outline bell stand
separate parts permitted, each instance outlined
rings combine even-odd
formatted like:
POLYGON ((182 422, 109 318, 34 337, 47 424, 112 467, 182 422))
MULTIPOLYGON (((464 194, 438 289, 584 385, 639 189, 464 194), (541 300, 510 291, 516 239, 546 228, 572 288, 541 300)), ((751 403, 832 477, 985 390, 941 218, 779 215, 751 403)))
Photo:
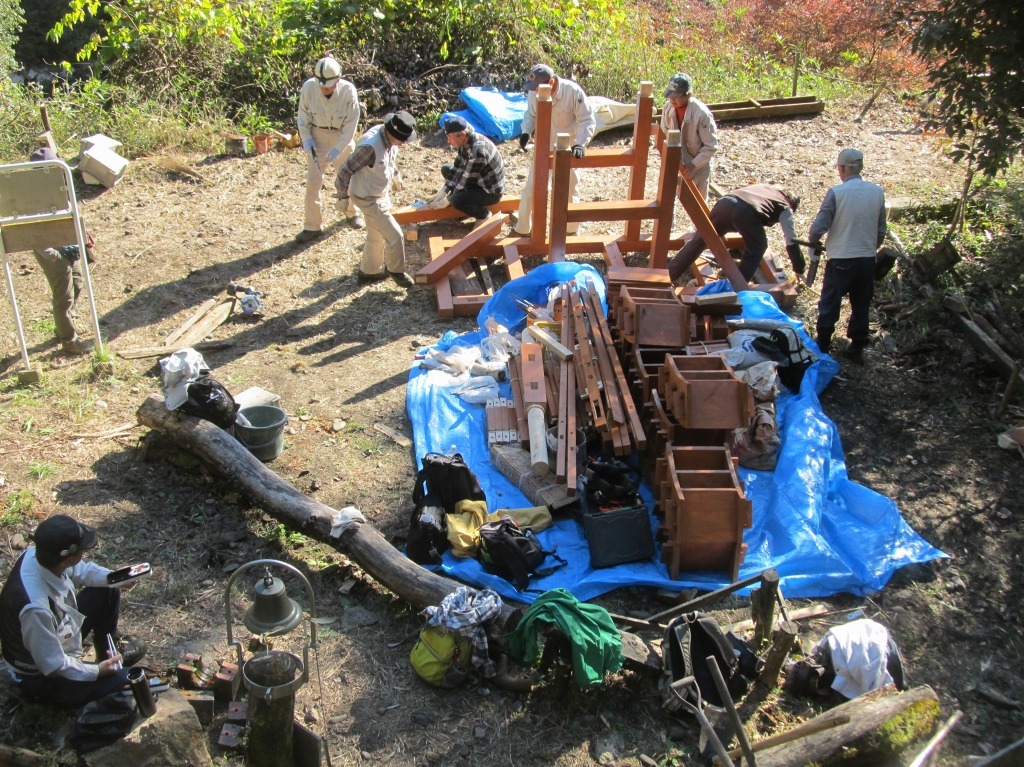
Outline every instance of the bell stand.
POLYGON ((84 229, 80 216, 70 168, 60 159, 19 163, 0 166, 0 252, 26 376, 32 373, 8 258, 9 253, 67 245, 77 243, 92 320, 96 352, 102 356, 103 347, 86 251, 84 229))
MULTIPOLYGON (((303 649, 303 668, 302 673, 289 688, 297 689, 307 682, 309 677, 309 650, 317 648, 316 633, 316 624, 312 619, 315 614, 315 597, 310 583, 303 573, 291 564, 273 559, 260 559, 243 564, 231 574, 225 588, 225 615, 228 644, 229 648, 234 647, 236 651, 239 670, 243 665, 243 649, 240 641, 233 639, 232 616, 230 597, 232 585, 238 575, 251 568, 259 566, 267 567, 272 566, 283 568, 298 576, 302 582, 309 600, 310 610, 310 627, 309 638, 303 649)), ((301 619, 304 641, 307 637, 305 618, 301 619)))

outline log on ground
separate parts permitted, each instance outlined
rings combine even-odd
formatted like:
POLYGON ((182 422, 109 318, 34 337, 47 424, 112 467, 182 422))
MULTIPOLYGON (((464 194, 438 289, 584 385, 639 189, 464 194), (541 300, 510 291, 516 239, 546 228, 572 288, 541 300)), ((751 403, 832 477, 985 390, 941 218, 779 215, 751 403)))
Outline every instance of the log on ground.
POLYGON ((916 741, 930 735, 938 721, 940 706, 935 692, 928 686, 922 685, 901 694, 892 686, 870 692, 846 702, 809 721, 816 722, 844 716, 849 717, 849 722, 808 736, 797 742, 774 747, 757 754, 758 767, 802 767, 809 764, 826 765, 851 764, 879 764, 885 759, 901 752, 916 741))

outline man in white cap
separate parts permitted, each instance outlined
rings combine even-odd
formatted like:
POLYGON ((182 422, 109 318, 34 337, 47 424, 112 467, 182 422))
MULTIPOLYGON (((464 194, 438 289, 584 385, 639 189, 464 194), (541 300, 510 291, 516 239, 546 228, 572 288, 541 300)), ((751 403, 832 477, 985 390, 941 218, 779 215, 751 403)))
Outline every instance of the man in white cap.
MULTIPOLYGON (((314 67, 314 76, 305 81, 300 90, 297 121, 299 133, 306 156, 307 170, 303 230, 294 238, 301 243, 310 242, 322 236, 322 212, 320 197, 324 176, 340 165, 352 152, 360 114, 357 92, 353 84, 341 78, 341 67, 335 59, 326 57, 319 60, 314 67)), ((344 206, 339 203, 337 211, 345 215, 353 228, 362 228, 364 223, 357 209, 350 202, 344 206)))
POLYGON ((449 205, 468 216, 472 216, 479 222, 489 217, 492 213, 488 208, 501 200, 505 184, 503 160, 495 145, 487 137, 479 135, 462 116, 454 115, 445 119, 442 125, 448 144, 457 150, 455 162, 442 165, 441 172, 445 180, 435 197, 428 201, 427 206, 433 209, 441 208, 449 205))
POLYGON ((689 176, 706 201, 713 167, 712 159, 718 147, 717 127, 713 115, 706 105, 692 95, 692 79, 687 73, 678 72, 671 77, 663 95, 668 99, 663 108, 660 126, 663 132, 680 129, 682 136, 681 169, 689 176))
POLYGON ((881 186, 862 180, 863 155, 859 150, 850 148, 840 151, 836 166, 841 183, 829 189, 810 229, 809 238, 813 248, 808 284, 813 283, 821 250, 821 239, 826 236, 827 260, 818 310, 817 327, 817 344, 823 353, 830 353, 832 335, 840 316, 841 301, 844 295, 849 295, 851 314, 847 328, 847 337, 851 340, 845 356, 856 362, 862 361, 864 348, 869 344, 869 309, 873 294, 876 252, 883 243, 887 232, 885 201, 881 186))
POLYGON ((68 707, 77 707, 123 688, 127 681, 127 668, 142 659, 146 648, 137 640, 111 654, 107 637, 117 637, 121 590, 135 583, 127 581, 123 587, 111 587, 108 581, 109 569, 82 559, 98 544, 95 530, 66 515, 57 514, 39 524, 33 536, 34 544, 17 560, 0 593, 0 643, 8 671, 16 686, 29 698, 68 707), (92 632, 96 651, 95 662, 84 662, 83 638, 92 632))
MULTIPOLYGON (((536 92, 539 85, 549 84, 551 88, 552 107, 550 147, 542 150, 555 148, 557 133, 568 133, 573 137, 572 153, 575 158, 585 157, 586 148, 595 134, 596 122, 594 112, 588 103, 586 94, 578 84, 570 80, 558 77, 550 66, 538 63, 530 70, 528 79, 523 85, 528 94, 527 110, 522 122, 521 134, 519 139, 521 148, 525 150, 530 138, 536 127, 536 92)), ((515 234, 526 236, 530 233, 533 208, 533 163, 531 162, 525 186, 521 198, 517 221, 514 227, 515 234)), ((578 178, 576 170, 571 169, 569 194, 573 202, 579 201, 575 194, 578 178)), ((569 224, 569 233, 574 234, 579 224, 569 224)))
POLYGON ((415 284, 405 270, 405 252, 403 231, 391 213, 390 190, 400 191, 401 183, 397 168, 398 148, 415 138, 415 120, 406 110, 386 115, 383 123, 369 129, 359 140, 354 151, 340 167, 335 184, 339 199, 347 205, 351 199, 366 218, 367 237, 357 278, 360 283, 375 282, 389 277, 401 287, 410 288, 415 284))

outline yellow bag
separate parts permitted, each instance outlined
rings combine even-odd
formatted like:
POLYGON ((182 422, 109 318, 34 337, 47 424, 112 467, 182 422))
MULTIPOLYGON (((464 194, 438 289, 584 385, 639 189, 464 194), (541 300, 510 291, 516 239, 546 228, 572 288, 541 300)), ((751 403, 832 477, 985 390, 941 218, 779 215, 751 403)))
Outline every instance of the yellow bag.
POLYGON ((457 688, 465 683, 471 663, 471 646, 468 639, 449 632, 442 632, 435 628, 427 626, 421 631, 419 637, 410 654, 410 663, 418 675, 425 681, 434 686, 445 688, 457 688))
POLYGON ((517 509, 499 509, 488 517, 488 521, 497 521, 506 516, 511 517, 522 531, 528 530, 535 534, 549 528, 554 524, 550 510, 548 506, 537 506, 517 509))

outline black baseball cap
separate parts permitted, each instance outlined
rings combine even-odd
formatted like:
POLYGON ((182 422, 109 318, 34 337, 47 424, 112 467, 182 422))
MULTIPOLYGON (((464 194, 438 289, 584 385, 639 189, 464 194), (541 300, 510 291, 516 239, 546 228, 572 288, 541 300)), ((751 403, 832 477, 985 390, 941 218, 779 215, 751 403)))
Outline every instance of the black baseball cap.
POLYGON ((97 535, 94 529, 81 523, 67 515, 60 514, 50 517, 39 524, 33 536, 36 548, 53 556, 63 558, 94 548, 97 544, 97 535))
POLYGON ((415 120, 409 112, 403 110, 396 113, 390 113, 384 117, 384 125, 386 132, 399 141, 405 143, 411 140, 415 137, 415 120))

